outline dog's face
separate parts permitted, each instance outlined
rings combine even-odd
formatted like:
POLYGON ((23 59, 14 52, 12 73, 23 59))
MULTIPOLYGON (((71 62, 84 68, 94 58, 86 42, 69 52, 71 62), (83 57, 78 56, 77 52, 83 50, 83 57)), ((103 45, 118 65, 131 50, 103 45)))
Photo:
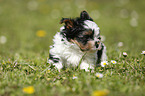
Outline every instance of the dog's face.
POLYGON ((80 15, 81 16, 74 19, 68 18, 62 18, 61 22, 59 23, 65 23, 65 24, 64 28, 65 27, 62 31, 61 34, 65 37, 66 37, 69 42, 74 43, 78 45, 82 51, 95 51, 99 49, 100 49, 101 45, 100 40, 101 38, 100 37, 99 28, 95 22, 93 22, 93 20, 88 14, 86 11, 82 11, 80 15))

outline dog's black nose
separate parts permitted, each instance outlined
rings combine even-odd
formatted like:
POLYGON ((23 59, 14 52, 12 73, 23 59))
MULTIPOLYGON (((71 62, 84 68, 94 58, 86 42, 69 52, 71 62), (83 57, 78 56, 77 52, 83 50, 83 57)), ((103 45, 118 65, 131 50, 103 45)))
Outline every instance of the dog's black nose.
POLYGON ((95 43, 96 48, 98 48, 100 43, 101 42, 97 41, 95 43))

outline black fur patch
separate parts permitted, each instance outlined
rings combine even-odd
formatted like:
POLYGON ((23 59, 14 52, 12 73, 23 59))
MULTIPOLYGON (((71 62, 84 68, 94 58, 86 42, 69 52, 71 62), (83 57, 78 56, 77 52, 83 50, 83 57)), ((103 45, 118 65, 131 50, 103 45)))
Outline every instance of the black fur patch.
POLYGON ((70 41, 70 39, 73 39, 77 36, 79 36, 77 35, 84 31, 86 31, 86 29, 82 26, 84 25, 84 21, 87 20, 93 21, 93 20, 86 11, 82 11, 80 15, 81 16, 74 19, 70 18, 62 18, 61 20, 61 24, 64 23, 65 23, 64 27, 66 28, 62 30, 61 33, 62 36, 67 38, 68 41, 70 41))
POLYGON ((54 63, 58 63, 60 59, 55 57, 53 56, 55 55, 49 54, 49 59, 53 61, 54 63))
POLYGON ((98 57, 97 64, 100 64, 101 63, 101 59, 104 47, 101 43, 102 49, 100 50, 98 50, 97 55, 98 57))

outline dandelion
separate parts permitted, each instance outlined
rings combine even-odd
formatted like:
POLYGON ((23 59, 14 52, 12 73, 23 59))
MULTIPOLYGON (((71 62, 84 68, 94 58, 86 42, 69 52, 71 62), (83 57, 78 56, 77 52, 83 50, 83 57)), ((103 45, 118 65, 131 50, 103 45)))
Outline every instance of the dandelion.
POLYGON ((118 47, 122 47, 123 46, 123 42, 119 42, 118 45, 118 47))
POLYGON ((35 91, 33 86, 27 86, 29 87, 25 87, 22 89, 24 93, 31 94, 33 94, 35 91))
POLYGON ((108 65, 108 61, 102 61, 101 64, 102 67, 106 67, 104 66, 108 65))
POLYGON ((130 21, 130 25, 133 27, 137 27, 138 26, 138 22, 136 18, 132 18, 130 21))
POLYGON ((7 42, 7 38, 4 36, 0 36, 0 44, 5 44, 7 42))
POLYGON ((145 50, 144 52, 143 50, 141 54, 145 55, 145 50))
POLYGON ((117 2, 116 1, 116 6, 122 6, 128 4, 130 0, 116 0, 117 2))
POLYGON ((125 52, 123 52, 123 56, 126 57, 127 57, 127 53, 125 52))
POLYGON ((129 14, 127 10, 126 9, 122 9, 120 12, 120 17, 123 18, 128 18, 129 14))
POLYGON ((92 96, 107 96, 109 94, 109 90, 105 89, 103 90, 97 90, 92 93, 92 96))
POLYGON ((45 37, 46 35, 46 31, 42 30, 38 30, 36 33, 37 36, 40 37, 45 37))
POLYGON ((29 1, 27 5, 27 7, 30 11, 37 10, 38 6, 38 2, 37 2, 33 0, 34 1, 29 1))
POLYGON ((134 11, 131 12, 131 17, 134 18, 138 19, 139 17, 138 13, 134 10, 134 11))
POLYGON ((111 60, 112 65, 113 64, 114 64, 118 63, 114 60, 111 60))
POLYGON ((96 73, 95 76, 99 78, 103 78, 103 74, 99 73, 96 73))
POLYGON ((79 78, 74 75, 73 76, 73 79, 76 79, 79 78))

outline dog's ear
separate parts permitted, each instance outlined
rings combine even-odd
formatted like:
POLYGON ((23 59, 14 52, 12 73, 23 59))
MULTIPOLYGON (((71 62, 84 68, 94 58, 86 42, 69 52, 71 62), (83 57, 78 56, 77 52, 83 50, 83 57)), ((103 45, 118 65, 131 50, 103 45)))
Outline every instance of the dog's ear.
POLYGON ((69 18, 62 18, 60 22, 60 24, 65 23, 66 28, 70 29, 71 28, 73 27, 73 20, 69 18))
POLYGON ((80 14, 80 18, 85 20, 89 20, 93 21, 93 20, 86 11, 82 11, 80 14))

